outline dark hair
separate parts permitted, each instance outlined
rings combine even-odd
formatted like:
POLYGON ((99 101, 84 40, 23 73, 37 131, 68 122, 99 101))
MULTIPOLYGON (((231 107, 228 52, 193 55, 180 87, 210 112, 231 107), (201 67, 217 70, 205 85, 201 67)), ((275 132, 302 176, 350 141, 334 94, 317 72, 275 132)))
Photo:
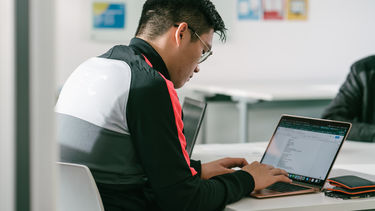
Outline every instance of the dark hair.
MULTIPOLYGON (((151 40, 163 34, 171 27, 178 23, 185 22, 200 35, 205 33, 212 29, 219 35, 222 42, 226 40, 226 30, 223 20, 210 0, 147 0, 143 6, 143 8, 136 35, 144 35, 151 40)), ((197 40, 196 36, 192 36, 192 40, 197 40)))

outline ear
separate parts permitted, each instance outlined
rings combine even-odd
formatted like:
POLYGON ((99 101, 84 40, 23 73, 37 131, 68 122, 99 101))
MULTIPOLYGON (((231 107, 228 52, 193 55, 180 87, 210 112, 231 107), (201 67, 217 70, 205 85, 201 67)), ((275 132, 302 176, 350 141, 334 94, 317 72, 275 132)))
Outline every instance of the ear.
POLYGON ((179 24, 175 33, 175 38, 177 46, 180 46, 181 44, 182 39, 184 39, 186 35, 186 34, 188 31, 188 26, 186 22, 183 22, 179 24))

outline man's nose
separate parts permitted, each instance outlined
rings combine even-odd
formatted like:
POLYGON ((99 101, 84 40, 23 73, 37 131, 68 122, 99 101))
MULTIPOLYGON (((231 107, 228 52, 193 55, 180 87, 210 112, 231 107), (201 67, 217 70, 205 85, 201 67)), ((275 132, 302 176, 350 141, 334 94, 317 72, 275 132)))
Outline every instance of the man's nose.
POLYGON ((197 73, 201 70, 200 69, 198 64, 197 66, 194 70, 195 73, 197 73))

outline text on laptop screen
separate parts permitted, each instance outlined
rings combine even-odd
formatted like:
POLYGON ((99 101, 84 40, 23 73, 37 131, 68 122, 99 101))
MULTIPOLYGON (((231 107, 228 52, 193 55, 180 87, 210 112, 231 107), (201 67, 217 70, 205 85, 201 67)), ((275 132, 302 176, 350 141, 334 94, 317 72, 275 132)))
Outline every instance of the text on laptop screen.
POLYGON ((320 183, 325 179, 335 157, 347 132, 347 128, 338 126, 332 123, 319 124, 304 120, 282 118, 273 136, 266 152, 263 157, 262 162, 287 171, 290 178, 310 183, 320 183))

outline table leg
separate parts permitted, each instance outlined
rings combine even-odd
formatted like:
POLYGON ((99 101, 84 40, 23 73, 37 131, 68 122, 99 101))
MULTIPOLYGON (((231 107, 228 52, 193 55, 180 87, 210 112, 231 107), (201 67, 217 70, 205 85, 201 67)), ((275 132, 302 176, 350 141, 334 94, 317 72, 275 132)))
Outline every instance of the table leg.
POLYGON ((247 111, 248 106, 247 101, 243 100, 239 100, 237 106, 238 106, 239 114, 239 139, 241 143, 245 143, 248 142, 248 126, 247 111))

